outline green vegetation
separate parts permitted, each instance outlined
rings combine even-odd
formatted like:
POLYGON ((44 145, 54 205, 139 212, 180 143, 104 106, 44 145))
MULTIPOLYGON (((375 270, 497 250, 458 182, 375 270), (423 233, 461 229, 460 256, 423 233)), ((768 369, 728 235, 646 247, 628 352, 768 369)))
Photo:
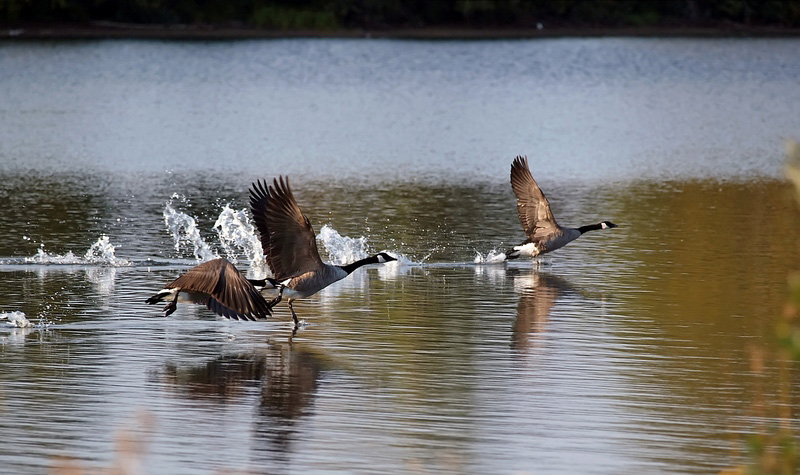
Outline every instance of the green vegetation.
POLYGON ((81 25, 101 21, 151 25, 172 24, 225 26, 273 29, 302 29, 325 30, 348 28, 384 29, 391 28, 448 27, 471 28, 536 28, 538 23, 558 27, 695 27, 743 25, 752 26, 800 27, 800 0, 474 0, 231 0, 227 1, 199 0, 56 0, 44 1, 22 0, 0 0, 0 24, 9 26, 29 24, 81 25))
MULTIPOLYGON (((777 392, 777 400, 766 402, 763 394, 755 404, 755 413, 762 420, 774 420, 772 425, 757 427, 746 443, 750 455, 750 463, 746 466, 736 467, 722 473, 734 475, 765 474, 788 475, 797 473, 800 468, 800 444, 792 429, 794 396, 792 389, 792 381, 795 368, 800 359, 800 270, 789 276, 789 297, 783 312, 776 324, 775 333, 779 344, 777 353, 771 356, 764 348, 752 347, 752 368, 755 374, 763 375, 765 364, 767 358, 778 362, 780 386, 777 392)), ((800 204, 800 145, 792 141, 788 146, 786 172, 795 189, 795 196, 800 204)))

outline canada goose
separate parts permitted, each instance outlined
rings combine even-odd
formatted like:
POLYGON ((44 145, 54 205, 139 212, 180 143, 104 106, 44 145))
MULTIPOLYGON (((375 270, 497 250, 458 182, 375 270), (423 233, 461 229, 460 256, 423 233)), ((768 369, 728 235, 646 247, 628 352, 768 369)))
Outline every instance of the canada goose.
POLYGON ((167 317, 176 310, 178 301, 204 304, 212 311, 227 318, 237 320, 252 320, 265 319, 272 314, 270 306, 251 281, 242 276, 233 264, 221 257, 198 265, 167 285, 160 291, 145 301, 149 304, 167 301, 167 305, 163 309, 167 317))
POLYGON ((517 198, 517 209, 520 221, 525 232, 528 237, 524 242, 506 251, 506 259, 514 259, 520 257, 533 257, 556 250, 580 237, 585 232, 595 230, 618 227, 609 221, 573 228, 564 228, 557 223, 551 212, 549 202, 531 175, 528 164, 527 157, 517 156, 512 164, 510 177, 512 188, 517 198))
POLYGON ((294 300, 307 298, 333 283, 346 277, 355 270, 363 265, 396 261, 394 257, 382 252, 343 266, 332 265, 323 263, 318 252, 315 233, 308 218, 299 207, 290 189, 288 179, 281 176, 270 185, 260 180, 252 184, 250 191, 250 201, 253 218, 260 235, 265 261, 275 276, 255 283, 257 285, 270 286, 279 290, 278 296, 269 303, 270 309, 279 302, 285 294, 288 298, 288 303, 296 328, 299 322, 292 305, 294 300))

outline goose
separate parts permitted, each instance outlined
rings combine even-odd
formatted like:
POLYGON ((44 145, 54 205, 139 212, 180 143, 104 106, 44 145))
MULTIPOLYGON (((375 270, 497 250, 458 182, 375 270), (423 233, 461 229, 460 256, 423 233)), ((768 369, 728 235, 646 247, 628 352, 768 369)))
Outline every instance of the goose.
POLYGON ((278 296, 268 303, 270 309, 278 304, 285 294, 296 329, 299 324, 293 305, 293 301, 311 296, 333 283, 345 278, 358 268, 365 265, 397 261, 395 258, 384 252, 341 266, 323 263, 318 252, 315 233, 308 218, 297 204, 289 185, 288 177, 279 176, 269 187, 266 181, 257 180, 250 188, 250 205, 255 225, 259 233, 266 262, 274 277, 252 282, 256 285, 279 290, 278 296))
POLYGON ((151 305, 166 301, 167 305, 162 309, 167 317, 177 309, 177 302, 186 302, 204 304, 210 310, 221 316, 235 320, 258 320, 265 319, 272 314, 269 304, 254 285, 257 281, 249 280, 242 276, 233 264, 223 258, 218 258, 197 265, 145 301, 151 305))
POLYGON ((533 257, 556 250, 575 240, 588 231, 613 228, 618 227, 613 222, 607 221, 575 228, 566 228, 559 225, 553 216, 547 199, 532 176, 525 156, 517 156, 512 163, 510 177, 511 185, 517 199, 517 212, 527 239, 522 243, 505 252, 507 259, 515 259, 521 257, 533 257))

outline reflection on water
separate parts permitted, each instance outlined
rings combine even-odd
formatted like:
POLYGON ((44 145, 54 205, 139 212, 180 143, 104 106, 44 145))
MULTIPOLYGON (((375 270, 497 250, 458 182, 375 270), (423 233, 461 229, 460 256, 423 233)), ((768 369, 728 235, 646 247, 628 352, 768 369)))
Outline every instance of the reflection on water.
MULTIPOLYGON (((362 270, 303 303, 307 324, 290 343, 290 315, 280 309, 269 322, 231 322, 214 317, 202 306, 185 306, 166 320, 142 302, 149 294, 194 263, 191 248, 176 252, 161 215, 165 199, 154 197, 153 214, 117 227, 72 226, 67 241, 84 243, 73 248, 79 256, 104 232, 128 265, 26 263, 19 252, 2 259, 3 311, 21 310, 35 326, 28 328, 0 328, 2 430, 33 449, 11 453, 8 445, 0 450, 12 468, 42 467, 53 454, 67 452, 96 467, 107 464, 115 428, 144 408, 158 421, 146 465, 191 471, 210 466, 221 469, 338 470, 387 467, 458 472, 471 465, 487 472, 513 458, 512 470, 575 468, 579 471, 646 471, 653 466, 698 473, 731 465, 754 421, 745 416, 754 398, 774 398, 777 373, 768 363, 762 377, 751 374, 748 342, 768 343, 774 317, 782 310, 785 277, 792 268, 795 230, 800 222, 784 184, 772 181, 730 182, 692 181, 555 187, 549 199, 565 223, 591 221, 598 210, 623 224, 612 233, 584 237, 572 246, 537 261, 474 265, 472 257, 521 238, 509 187, 479 183, 454 186, 403 183, 380 191, 352 186, 347 195, 297 187, 298 200, 314 212, 314 227, 330 226, 320 248, 331 242, 331 254, 383 249, 417 257, 416 264, 362 270), (430 195, 447 209, 421 205, 430 195), (220 452, 209 453, 201 448, 213 442, 220 452), (38 428, 30 418, 52 421, 38 428), (391 212, 391 221, 371 220, 391 212)), ((214 195, 187 208, 210 247, 223 250, 212 227, 223 210, 245 207, 239 194, 215 207, 214 195)), ((71 189, 53 186, 38 202, 56 201, 71 189)), ((13 232, 0 239, 0 249, 14 248, 13 232)))
POLYGON ((527 276, 514 279, 514 288, 521 295, 517 307, 517 312, 512 335, 512 348, 525 352, 530 351, 531 347, 536 347, 541 345, 546 337, 547 323, 551 310, 559 298, 569 293, 576 293, 567 281, 560 277, 543 272, 534 272, 527 276))
POLYGON ((21 311, 32 326, 0 325, 0 471, 45 473, 59 455, 75 456, 88 468, 112 466, 115 433, 143 411, 154 418, 143 466, 147 473, 262 472, 431 472, 712 473, 743 462, 746 435, 772 421, 751 408, 760 399, 797 415, 795 405, 779 402, 777 363, 767 360, 758 374, 751 369, 753 346, 772 348, 775 318, 784 308, 786 275, 796 267, 798 213, 784 183, 777 179, 781 137, 800 130, 797 115, 798 40, 698 42, 648 39, 515 42, 282 41, 205 43, 116 42, 0 44, 0 83, 8 93, 0 110, 0 315, 21 311), (306 325, 291 339, 291 318, 284 306, 267 322, 230 322, 199 306, 186 305, 166 319, 143 301, 196 262, 195 250, 236 259, 244 272, 259 273, 258 242, 247 223, 247 188, 253 180, 289 173, 295 194, 319 235, 322 254, 335 261, 384 250, 404 257, 398 265, 364 268, 302 303, 306 325), (508 179, 509 161, 524 152, 563 226, 609 219, 621 227, 589 236, 536 261, 475 265, 474 259, 523 240, 508 179))
POLYGON ((248 404, 247 400, 255 396, 256 411, 252 431, 258 466, 264 468, 273 464, 263 464, 272 459, 285 463, 292 450, 291 444, 297 436, 295 426, 298 420, 313 413, 313 403, 320 377, 330 365, 322 356, 298 344, 274 344, 267 343, 262 350, 250 353, 220 356, 208 362, 184 367, 170 362, 157 375, 158 379, 170 386, 182 397, 207 399, 217 404, 248 404))

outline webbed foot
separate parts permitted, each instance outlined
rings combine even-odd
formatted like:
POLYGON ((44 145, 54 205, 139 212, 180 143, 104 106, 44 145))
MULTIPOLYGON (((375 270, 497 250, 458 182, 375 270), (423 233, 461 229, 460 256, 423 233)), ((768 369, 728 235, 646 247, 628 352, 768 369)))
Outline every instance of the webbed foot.
POLYGON ((170 315, 177 310, 177 305, 175 301, 172 301, 166 305, 163 309, 164 312, 166 312, 164 316, 166 317, 170 315))

